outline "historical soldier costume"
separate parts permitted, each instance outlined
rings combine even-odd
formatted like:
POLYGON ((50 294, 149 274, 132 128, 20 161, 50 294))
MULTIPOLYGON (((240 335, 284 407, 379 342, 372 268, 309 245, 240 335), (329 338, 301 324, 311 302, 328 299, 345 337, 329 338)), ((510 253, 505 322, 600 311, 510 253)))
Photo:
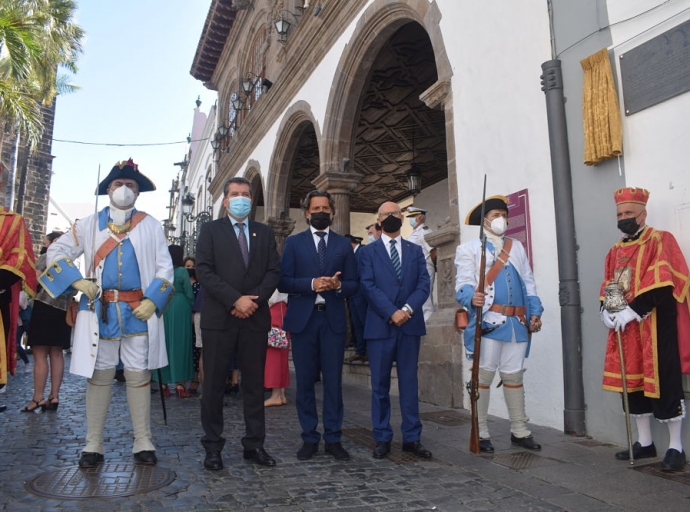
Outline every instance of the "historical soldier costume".
MULTIPOLYGON (((0 389, 8 383, 8 373, 13 375, 16 367, 16 340, 17 320, 19 316, 19 295, 22 288, 31 296, 35 295, 36 287, 36 275, 34 265, 35 258, 33 250, 31 237, 22 216, 7 210, 0 206, 0 309, 2 313, 0 317, 0 389)), ((5 410, 7 406, 1 405, 0 412, 5 410)))
MULTIPOLYGON (((609 330, 604 369, 603 386, 606 390, 622 392, 621 368, 616 331, 619 331, 623 348, 630 413, 635 418, 639 439, 633 446, 634 460, 656 456, 656 449, 652 441, 650 419, 651 415, 668 426, 670 441, 661 470, 681 470, 686 460, 681 439, 681 426, 685 411, 681 373, 690 373, 690 320, 688 300, 690 285, 688 267, 673 234, 645 226, 648 191, 640 188, 622 188, 613 193, 617 207, 618 228, 626 235, 613 246, 607 254, 601 296, 604 300, 604 287, 612 282, 621 285, 628 306, 620 312, 610 313, 602 308, 602 319, 609 330)), ((627 461, 629 454, 627 450, 615 454, 618 459, 627 461)))
POLYGON ((173 294, 173 267, 160 222, 133 207, 139 193, 155 190, 155 186, 131 160, 116 164, 98 187, 97 195, 110 195, 110 205, 93 215, 77 221, 71 230, 50 246, 47 254, 48 268, 40 277, 41 283, 53 297, 72 289, 83 292, 75 326, 70 372, 87 377, 86 398, 87 431, 86 442, 79 463, 80 467, 92 467, 104 461, 103 433, 116 366, 121 358, 123 364, 134 437, 133 453, 136 463, 152 465, 157 462, 150 429, 150 370, 167 366, 167 361, 162 313, 173 294), (81 255, 85 256, 87 275, 95 277, 95 283, 83 277, 73 261, 81 255))
POLYGON ((424 320, 427 321, 434 311, 433 294, 435 275, 435 250, 425 241, 425 235, 429 234, 433 232, 425 223, 427 211, 421 208, 411 206, 406 209, 408 221, 413 230, 407 240, 418 245, 422 248, 425 259, 426 267, 430 277, 430 294, 423 306, 423 312, 424 320))
POLYGON ((481 219, 481 203, 470 211, 465 221, 466 225, 479 225, 484 222, 486 237, 486 289, 477 291, 482 242, 477 238, 459 246, 456 251, 456 300, 470 312, 470 322, 464 333, 465 348, 469 354, 474 353, 474 338, 477 307, 483 306, 483 315, 479 378, 479 395, 477 406, 481 451, 489 453, 494 451, 489 435, 487 420, 491 384, 498 369, 502 383, 511 426, 511 443, 537 451, 542 448, 533 438, 527 424, 523 383, 524 361, 530 346, 531 333, 540 330, 543 307, 538 296, 534 279, 524 247, 518 240, 503 236, 506 230, 508 213, 507 198, 498 195, 486 199, 485 218, 481 219))

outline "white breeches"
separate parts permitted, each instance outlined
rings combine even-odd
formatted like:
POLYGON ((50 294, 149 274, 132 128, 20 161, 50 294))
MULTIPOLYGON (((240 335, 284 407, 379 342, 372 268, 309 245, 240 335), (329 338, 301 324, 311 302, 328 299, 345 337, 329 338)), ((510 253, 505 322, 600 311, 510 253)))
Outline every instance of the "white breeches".
POLYGON ((137 371, 142 371, 148 369, 148 356, 149 344, 147 335, 122 338, 118 340, 100 339, 99 342, 97 358, 95 366, 95 370, 103 370, 116 367, 121 360, 126 370, 137 371))
POLYGON ((497 370, 503 373, 508 374, 516 373, 522 370, 528 343, 524 342, 506 342, 482 337, 480 353, 480 368, 486 370, 493 372, 497 370))

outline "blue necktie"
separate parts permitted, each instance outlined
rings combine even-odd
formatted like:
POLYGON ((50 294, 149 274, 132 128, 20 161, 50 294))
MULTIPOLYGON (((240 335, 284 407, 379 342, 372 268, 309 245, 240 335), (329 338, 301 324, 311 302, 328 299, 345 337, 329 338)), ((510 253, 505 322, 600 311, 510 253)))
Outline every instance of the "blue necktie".
POLYGON ((401 268, 401 264, 398 252, 396 248, 396 240, 391 238, 390 242, 390 254, 392 263, 397 275, 399 281, 402 276, 401 268))
POLYGON ((326 233, 317 231, 315 233, 320 239, 318 243, 317 249, 318 257, 320 272, 323 273, 325 264, 326 245, 325 240, 326 233))
POLYGON ((246 268, 248 268, 249 262, 249 256, 248 245, 245 233, 244 232, 244 223, 241 222, 236 224, 239 230, 238 241, 243 260, 246 268))

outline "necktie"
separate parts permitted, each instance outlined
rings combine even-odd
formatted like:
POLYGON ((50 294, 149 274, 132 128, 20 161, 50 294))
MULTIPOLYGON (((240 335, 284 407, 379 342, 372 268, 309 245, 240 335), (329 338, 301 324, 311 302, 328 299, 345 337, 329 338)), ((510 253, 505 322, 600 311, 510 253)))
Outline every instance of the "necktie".
POLYGON ((401 264, 398 252, 396 248, 396 240, 391 238, 390 242, 390 254, 392 263, 397 275, 399 281, 401 279, 402 274, 401 271, 401 264))
POLYGON ((315 233, 320 239, 318 243, 317 249, 319 265, 321 273, 323 273, 325 264, 326 245, 325 240, 326 233, 317 231, 315 233))
POLYGON ((249 262, 249 253, 247 241, 246 236, 244 230, 244 223, 236 223, 239 230, 238 241, 243 260, 246 268, 248 268, 249 262))

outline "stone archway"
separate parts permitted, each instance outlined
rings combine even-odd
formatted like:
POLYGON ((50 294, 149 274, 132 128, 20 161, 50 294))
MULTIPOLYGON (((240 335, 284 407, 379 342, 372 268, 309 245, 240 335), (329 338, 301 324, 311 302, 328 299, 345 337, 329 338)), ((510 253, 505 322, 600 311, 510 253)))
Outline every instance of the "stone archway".
POLYGON ((439 24, 441 15, 436 4, 423 0, 410 0, 391 3, 384 0, 374 0, 361 18, 339 63, 326 112, 323 135, 323 155, 320 180, 327 185, 332 175, 340 177, 351 173, 360 183, 354 187, 349 206, 355 211, 374 211, 383 200, 391 199, 399 201, 409 194, 403 181, 411 163, 426 167, 427 185, 446 179, 447 199, 445 221, 427 239, 438 253, 438 309, 427 323, 427 332, 420 357, 420 399, 448 406, 461 406, 463 401, 462 354, 460 339, 453 328, 455 271, 453 261, 455 249, 459 241, 459 222, 450 82, 452 68, 447 58, 439 24), (388 60, 414 58, 421 53, 428 47, 428 61, 432 62, 432 68, 426 68, 422 62, 417 69, 423 74, 433 70, 433 76, 404 76, 404 66, 394 62, 387 68, 381 65, 380 56, 388 52, 388 60), (431 125, 435 126, 424 140, 427 161, 415 161, 415 139, 422 141, 426 137, 418 135, 431 125), (378 111, 387 119, 376 127, 378 111), (391 111, 390 104, 401 106, 400 112, 391 111), (415 85, 414 97, 408 94, 411 83, 415 85), (397 94, 407 94, 405 98, 392 99, 397 94), (443 166, 443 175, 433 174, 443 166), (407 127, 402 118, 413 120, 407 127), (371 198, 380 201, 373 204, 371 198))
POLYGON ((285 238, 291 234, 295 226, 303 217, 297 213, 298 218, 291 218, 290 210, 300 209, 300 200, 314 187, 311 181, 319 175, 320 161, 320 142, 321 136, 319 127, 308 103, 304 101, 298 101, 287 110, 279 129, 271 160, 266 198, 266 222, 273 228, 276 235, 279 251, 282 251, 285 238))

